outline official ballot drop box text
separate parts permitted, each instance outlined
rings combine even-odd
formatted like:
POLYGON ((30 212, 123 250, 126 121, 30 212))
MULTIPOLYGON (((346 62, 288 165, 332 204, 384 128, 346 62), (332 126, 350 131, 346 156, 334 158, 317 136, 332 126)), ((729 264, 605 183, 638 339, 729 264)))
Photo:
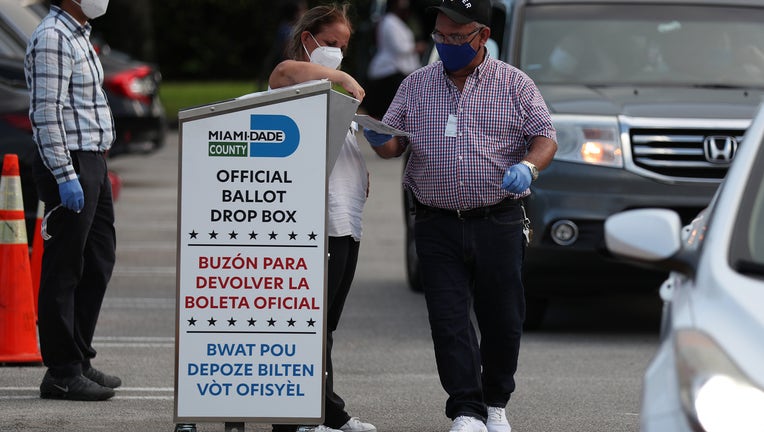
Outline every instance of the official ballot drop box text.
POLYGON ((175 422, 215 421, 269 423, 322 423, 323 417, 326 266, 327 262, 326 221, 327 181, 359 101, 332 90, 329 81, 317 81, 183 110, 179 114, 180 147, 179 167, 175 391, 175 422))

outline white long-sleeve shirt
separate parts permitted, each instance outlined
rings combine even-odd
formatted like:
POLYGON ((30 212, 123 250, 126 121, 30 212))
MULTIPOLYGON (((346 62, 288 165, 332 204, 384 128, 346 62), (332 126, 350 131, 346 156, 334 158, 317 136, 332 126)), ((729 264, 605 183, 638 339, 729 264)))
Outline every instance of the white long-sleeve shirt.
POLYGON ((352 127, 346 136, 337 160, 329 177, 328 194, 328 218, 327 222, 328 236, 339 237, 351 235, 356 241, 360 241, 362 234, 362 214, 365 203, 368 186, 368 173, 364 158, 360 150, 352 127))
POLYGON ((416 44, 414 34, 408 25, 393 13, 386 13, 380 23, 377 30, 377 51, 369 65, 368 73, 369 79, 380 79, 399 72, 407 75, 422 66, 416 50, 416 44))

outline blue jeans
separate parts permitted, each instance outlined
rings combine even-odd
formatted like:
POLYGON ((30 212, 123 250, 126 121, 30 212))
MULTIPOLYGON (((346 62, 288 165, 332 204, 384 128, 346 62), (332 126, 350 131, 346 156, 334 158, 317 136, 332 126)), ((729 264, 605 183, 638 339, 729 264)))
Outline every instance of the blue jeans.
POLYGON ((523 213, 519 200, 515 206, 494 211, 485 216, 466 219, 418 206, 415 227, 415 238, 420 267, 420 273, 428 310, 437 366, 442 386, 448 394, 445 413, 451 419, 464 415, 486 420, 488 406, 505 407, 515 387, 514 374, 516 370, 525 311, 524 291, 521 279, 521 270, 525 244, 522 232, 523 213), (480 332, 479 340, 471 319, 471 307, 473 307, 480 332))

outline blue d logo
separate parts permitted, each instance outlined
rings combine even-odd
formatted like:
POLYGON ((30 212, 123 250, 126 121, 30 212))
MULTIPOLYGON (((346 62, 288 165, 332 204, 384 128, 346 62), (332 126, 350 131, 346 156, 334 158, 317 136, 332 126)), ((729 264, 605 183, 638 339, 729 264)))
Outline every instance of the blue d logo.
POLYGON ((250 157, 287 157, 294 153, 298 147, 300 139, 300 134, 296 123, 289 117, 282 115, 251 115, 251 140, 249 144, 250 148, 250 157))

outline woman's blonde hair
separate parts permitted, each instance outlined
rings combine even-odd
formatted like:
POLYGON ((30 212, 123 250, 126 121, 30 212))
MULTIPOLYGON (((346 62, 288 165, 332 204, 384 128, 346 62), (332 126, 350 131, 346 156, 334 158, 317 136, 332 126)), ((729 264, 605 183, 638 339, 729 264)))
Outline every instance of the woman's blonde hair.
POLYGON ((301 59, 306 55, 302 44, 301 36, 304 31, 307 31, 314 35, 321 32, 324 27, 340 22, 346 25, 352 34, 353 29, 347 13, 350 4, 346 3, 342 5, 336 4, 317 6, 310 9, 304 13, 294 26, 286 52, 287 57, 296 60, 301 59))

